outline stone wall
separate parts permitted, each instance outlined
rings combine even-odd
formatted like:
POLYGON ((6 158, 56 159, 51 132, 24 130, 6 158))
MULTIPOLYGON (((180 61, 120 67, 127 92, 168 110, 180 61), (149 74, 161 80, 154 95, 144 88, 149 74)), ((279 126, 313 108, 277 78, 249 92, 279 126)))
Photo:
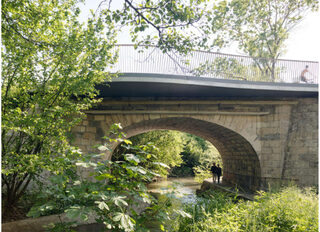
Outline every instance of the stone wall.
MULTIPOLYGON (((318 155, 318 109, 317 99, 290 99, 274 101, 255 101, 175 100, 143 99, 136 101, 122 101, 106 100, 100 106, 87 112, 88 117, 74 130, 74 143, 86 152, 93 151, 92 146, 103 142, 102 138, 112 123, 121 123, 129 137, 152 130, 167 129, 172 129, 194 134, 210 141, 220 152, 224 166, 224 180, 234 184, 238 184, 252 189, 265 188, 270 184, 277 183, 286 183, 291 180, 301 185, 317 185, 318 155)), ((106 154, 106 158, 110 158, 110 154, 106 154)))
POLYGON ((285 158, 284 169, 282 174, 284 178, 293 178, 297 179, 298 184, 302 186, 318 185, 318 99, 303 99, 293 108, 290 120, 290 125, 285 148, 285 158))

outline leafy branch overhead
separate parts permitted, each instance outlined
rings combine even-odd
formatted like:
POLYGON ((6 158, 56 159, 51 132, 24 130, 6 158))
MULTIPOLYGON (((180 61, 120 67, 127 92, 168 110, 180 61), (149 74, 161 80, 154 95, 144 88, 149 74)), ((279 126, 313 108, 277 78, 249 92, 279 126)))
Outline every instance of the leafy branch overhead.
POLYGON ((141 1, 123 0, 121 9, 112 10, 117 6, 113 6, 114 1, 110 0, 104 0, 99 6, 99 10, 101 13, 106 15, 106 20, 115 22, 118 26, 118 28, 129 27, 131 32, 132 41, 138 44, 149 45, 155 45, 160 48, 163 52, 174 51, 178 51, 182 53, 186 53, 190 49, 194 48, 199 45, 204 38, 200 36, 201 34, 199 29, 207 4, 207 0, 187 1, 178 0, 164 1, 141 1))
POLYGON ((253 58, 253 72, 257 72, 267 81, 276 81, 278 77, 277 72, 276 62, 285 52, 286 42, 292 29, 296 27, 308 12, 318 10, 319 0, 266 0, 255 0, 211 1, 207 0, 191 1, 172 0, 168 1, 141 1, 123 0, 121 9, 113 10, 113 0, 104 1, 109 6, 107 10, 101 7, 101 12, 107 12, 106 20, 114 21, 120 27, 130 28, 132 40, 138 44, 157 46, 171 58, 176 64, 177 68, 185 72, 189 68, 185 68, 183 63, 189 63, 182 57, 189 52, 187 51, 201 49, 216 51, 231 44, 236 44, 241 52, 253 58))

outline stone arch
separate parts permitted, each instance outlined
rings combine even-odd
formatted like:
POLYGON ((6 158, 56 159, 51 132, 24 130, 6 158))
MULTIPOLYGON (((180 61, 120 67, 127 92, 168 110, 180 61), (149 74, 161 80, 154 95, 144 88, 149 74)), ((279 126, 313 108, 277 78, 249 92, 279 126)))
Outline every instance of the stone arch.
MULTIPOLYGON (((125 127, 123 131, 126 133, 128 138, 133 136, 139 134, 154 130, 162 130, 160 129, 175 130, 190 133, 205 139, 212 143, 219 150, 223 163, 223 168, 224 182, 232 184, 248 190, 257 190, 260 188, 261 170, 258 155, 250 143, 244 137, 232 130, 212 122, 186 117, 170 117, 168 118, 161 118, 137 122, 125 127)), ((113 148, 114 148, 118 145, 115 144, 113 148)))

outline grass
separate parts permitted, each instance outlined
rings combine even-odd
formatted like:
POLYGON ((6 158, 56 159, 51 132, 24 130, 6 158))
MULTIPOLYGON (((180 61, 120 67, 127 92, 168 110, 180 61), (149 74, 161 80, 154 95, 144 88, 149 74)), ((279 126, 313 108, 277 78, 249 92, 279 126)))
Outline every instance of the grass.
POLYGON ((261 192, 255 201, 244 201, 234 202, 234 199, 220 193, 208 192, 206 197, 199 200, 198 205, 187 206, 185 210, 191 214, 193 218, 179 218, 179 226, 175 231, 181 231, 200 232, 204 231, 209 232, 247 232, 281 231, 285 232, 296 231, 318 231, 318 195, 311 189, 301 189, 297 187, 287 187, 275 192, 268 192, 270 193, 261 192))

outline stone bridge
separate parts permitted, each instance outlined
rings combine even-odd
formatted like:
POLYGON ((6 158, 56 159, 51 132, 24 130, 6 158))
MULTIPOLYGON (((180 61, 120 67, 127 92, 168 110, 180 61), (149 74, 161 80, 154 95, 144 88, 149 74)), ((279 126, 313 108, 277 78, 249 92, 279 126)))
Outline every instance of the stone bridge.
MULTIPOLYGON (((98 106, 86 112, 88 117, 74 130, 74 143, 86 152, 92 151, 92 146, 101 143, 103 137, 112 123, 121 123, 128 137, 153 130, 171 129, 194 134, 211 142, 220 152, 223 162, 223 181, 232 184, 251 190, 264 189, 273 184, 284 184, 291 180, 302 186, 318 185, 318 86, 314 84, 257 83, 232 80, 214 80, 206 78, 166 75, 144 74, 126 74, 110 83, 110 87, 100 86, 100 94, 103 100, 98 106)), ((107 159, 112 156, 107 153, 107 159)))

